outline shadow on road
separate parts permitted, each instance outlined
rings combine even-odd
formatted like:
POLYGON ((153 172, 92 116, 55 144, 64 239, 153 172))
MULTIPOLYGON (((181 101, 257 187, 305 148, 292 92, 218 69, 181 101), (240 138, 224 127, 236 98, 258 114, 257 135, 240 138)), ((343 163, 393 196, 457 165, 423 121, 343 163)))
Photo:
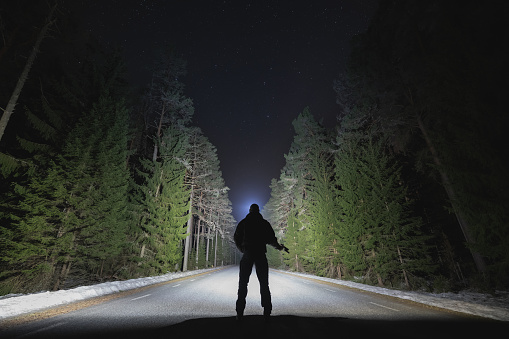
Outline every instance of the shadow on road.
POLYGON ((336 338, 403 338, 474 338, 479 339, 491 334, 497 334, 508 333, 509 327, 508 323, 492 321, 484 321, 475 319, 462 321, 399 321, 350 319, 337 317, 306 317, 284 315, 272 317, 270 322, 266 323, 262 316, 246 316, 241 323, 237 323, 233 317, 223 318, 206 318, 189 320, 158 331, 162 338, 172 335, 181 335, 186 338, 203 338, 207 336, 214 338, 240 338, 244 337, 265 339, 266 338, 319 338, 320 336, 336 338))
MULTIPOLYGON (((188 320, 174 325, 155 328, 143 328, 139 327, 126 330, 114 330, 98 333, 92 329, 86 332, 70 331, 48 334, 43 338, 90 338, 94 339, 105 338, 148 338, 186 338, 254 338, 266 339, 271 338, 285 339, 306 338, 320 338, 321 336, 329 338, 428 338, 434 339, 441 338, 472 338, 481 339, 489 337, 507 335, 509 328, 509 323, 469 318, 459 321, 414 320, 400 321, 353 319, 337 317, 308 317, 285 315, 275 316, 267 323, 262 316, 247 316, 239 323, 232 317, 201 318, 188 320)), ((41 338, 41 335, 34 335, 29 338, 41 338)))

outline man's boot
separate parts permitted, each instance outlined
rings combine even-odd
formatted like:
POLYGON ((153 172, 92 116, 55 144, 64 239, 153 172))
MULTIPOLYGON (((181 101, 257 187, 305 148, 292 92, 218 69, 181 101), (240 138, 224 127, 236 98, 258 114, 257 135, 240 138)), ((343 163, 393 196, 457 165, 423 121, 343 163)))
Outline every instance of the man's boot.
POLYGON ((271 310, 272 309, 268 307, 264 307, 264 310, 263 315, 266 322, 269 322, 270 320, 271 310))
POLYGON ((243 316, 243 311, 239 310, 237 310, 236 321, 239 322, 242 320, 243 316))

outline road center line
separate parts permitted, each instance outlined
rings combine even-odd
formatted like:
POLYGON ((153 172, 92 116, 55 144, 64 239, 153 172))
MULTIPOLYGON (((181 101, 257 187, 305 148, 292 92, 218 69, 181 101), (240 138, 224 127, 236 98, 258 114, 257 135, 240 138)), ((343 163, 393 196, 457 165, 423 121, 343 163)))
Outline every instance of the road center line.
POLYGON ((131 299, 131 301, 137 300, 143 298, 150 296, 152 294, 149 294, 135 298, 131 299))
POLYGON ((372 302, 368 302, 370 303, 377 306, 388 309, 394 311, 398 312, 401 311, 387 306, 386 306, 372 302))
POLYGON ((325 290, 332 292, 336 292, 336 291, 331 289, 325 288, 325 290))
POLYGON ((172 287, 172 288, 180 286, 182 284, 178 284, 173 286, 172 287))

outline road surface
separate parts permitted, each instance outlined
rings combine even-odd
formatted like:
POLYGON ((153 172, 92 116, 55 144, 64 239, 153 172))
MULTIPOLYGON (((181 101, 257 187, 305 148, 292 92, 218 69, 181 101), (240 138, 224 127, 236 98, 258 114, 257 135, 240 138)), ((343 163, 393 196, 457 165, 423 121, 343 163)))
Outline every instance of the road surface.
POLYGON ((270 323, 265 322, 262 316, 263 309, 260 304, 259 286, 254 269, 251 276, 244 320, 240 324, 235 321, 235 305, 238 277, 238 267, 233 266, 197 276, 192 276, 138 291, 88 307, 44 319, 11 326, 0 332, 0 338, 181 338, 316 338, 321 337, 350 338, 477 338, 488 335, 506 335, 509 327, 505 322, 491 321, 423 306, 419 304, 321 282, 271 270, 269 281, 272 295, 273 311, 270 323))

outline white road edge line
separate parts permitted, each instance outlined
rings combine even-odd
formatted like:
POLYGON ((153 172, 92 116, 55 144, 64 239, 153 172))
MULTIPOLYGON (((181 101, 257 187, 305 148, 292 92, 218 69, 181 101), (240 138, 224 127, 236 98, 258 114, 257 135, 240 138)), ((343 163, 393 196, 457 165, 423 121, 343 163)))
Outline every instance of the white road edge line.
POLYGON ((33 335, 40 332, 47 330, 63 325, 67 323, 68 322, 61 322, 48 326, 32 331, 21 335, 16 337, 17 338, 21 338, 33 335))
POLYGON ((387 306, 386 306, 372 302, 368 302, 370 303, 377 306, 388 309, 394 311, 398 312, 401 311, 387 306))
POLYGON ((152 294, 149 294, 135 298, 131 299, 131 301, 137 300, 143 298, 150 296, 152 294))

